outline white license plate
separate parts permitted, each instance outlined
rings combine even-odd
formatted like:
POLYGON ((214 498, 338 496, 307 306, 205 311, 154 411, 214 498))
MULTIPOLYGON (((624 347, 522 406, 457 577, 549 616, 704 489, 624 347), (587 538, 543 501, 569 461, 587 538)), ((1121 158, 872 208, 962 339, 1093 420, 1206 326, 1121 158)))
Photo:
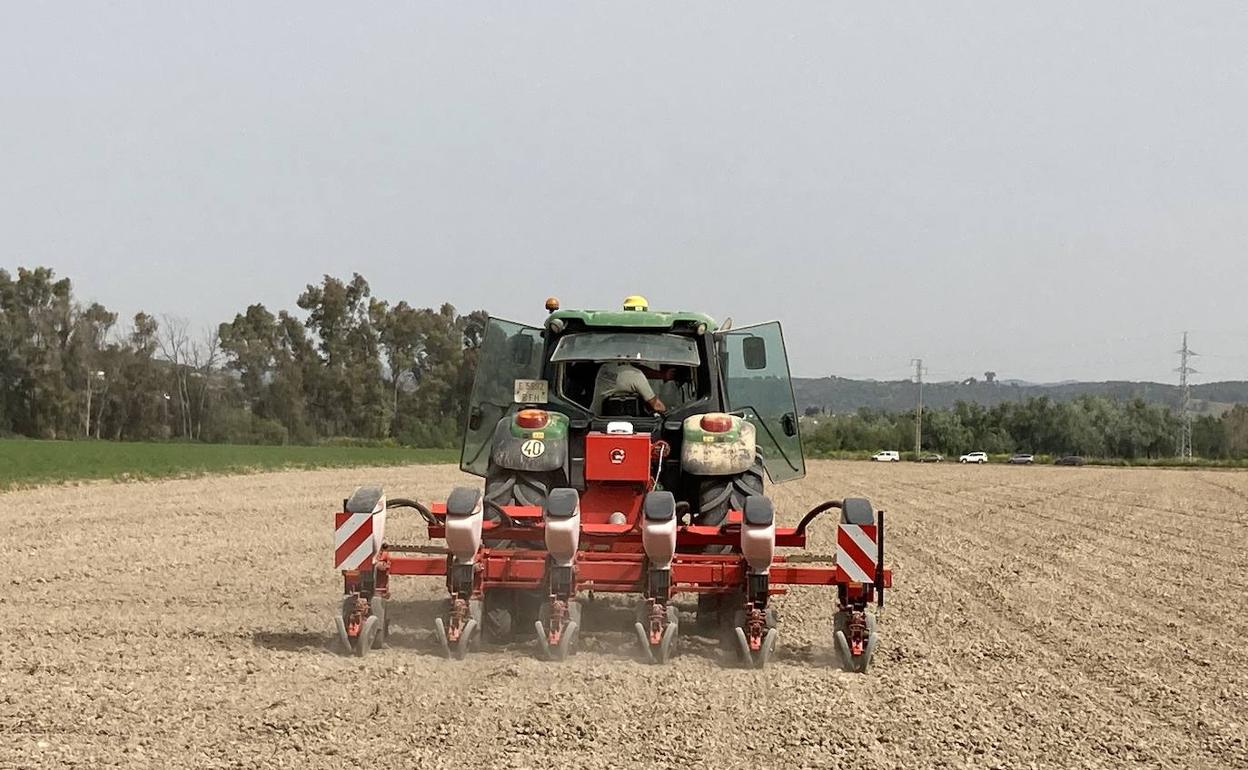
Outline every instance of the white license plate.
POLYGON ((513 399, 515 403, 544 404, 548 402, 548 382, 544 380, 515 379, 514 384, 514 394, 513 399))

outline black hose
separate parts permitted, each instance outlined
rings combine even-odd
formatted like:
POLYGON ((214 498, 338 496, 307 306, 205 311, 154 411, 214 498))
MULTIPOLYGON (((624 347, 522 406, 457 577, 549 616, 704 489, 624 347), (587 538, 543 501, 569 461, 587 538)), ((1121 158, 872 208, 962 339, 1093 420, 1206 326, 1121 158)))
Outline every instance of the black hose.
MULTIPOLYGON (((411 508, 417 510, 427 523, 431 525, 441 524, 443 520, 433 513, 425 506, 414 500, 406 498, 389 498, 387 502, 387 509, 394 508, 411 508)), ((483 500, 484 505, 496 512, 504 525, 508 527, 516 527, 516 523, 496 502, 487 499, 483 500)))
POLYGON ((502 525, 511 528, 516 526, 516 522, 506 513, 500 505, 492 500, 487 499, 483 499, 483 503, 497 514, 502 525))
POLYGON ((804 535, 807 527, 816 517, 830 509, 839 509, 843 507, 842 501, 833 500, 825 502, 812 509, 803 517, 795 531, 796 535, 804 535))
POLYGON ((418 502, 414 500, 406 498, 389 498, 387 502, 386 508, 411 508, 417 510, 428 524, 433 525, 439 523, 437 517, 427 508, 418 502))

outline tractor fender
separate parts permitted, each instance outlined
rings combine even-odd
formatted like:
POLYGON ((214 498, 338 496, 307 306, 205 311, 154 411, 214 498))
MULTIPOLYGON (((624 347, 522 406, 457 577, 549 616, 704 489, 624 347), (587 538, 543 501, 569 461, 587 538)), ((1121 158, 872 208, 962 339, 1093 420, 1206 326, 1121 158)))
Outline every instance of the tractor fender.
POLYGON ((561 469, 566 466, 568 451, 568 442, 566 430, 557 436, 541 434, 517 435, 513 428, 514 415, 506 415, 498 422, 493 435, 491 446, 491 460, 495 467, 518 471, 533 472, 547 472, 561 469))
POLYGON ((681 465, 685 472, 701 476, 717 476, 734 475, 746 472, 756 461, 756 438, 754 425, 739 416, 732 415, 733 426, 729 431, 717 433, 702 430, 701 421, 704 415, 695 415, 684 419, 682 431, 681 465))

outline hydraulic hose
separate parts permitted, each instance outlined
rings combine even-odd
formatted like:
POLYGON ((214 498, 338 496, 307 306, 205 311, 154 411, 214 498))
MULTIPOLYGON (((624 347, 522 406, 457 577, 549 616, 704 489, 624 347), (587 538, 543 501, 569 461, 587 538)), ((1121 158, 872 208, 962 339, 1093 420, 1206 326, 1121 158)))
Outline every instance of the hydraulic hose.
POLYGON ((824 502, 812 509, 803 517, 795 531, 796 535, 804 535, 807 527, 816 517, 830 509, 839 509, 843 507, 842 501, 836 500, 824 502))
POLYGON ((433 525, 438 523, 437 517, 426 507, 414 500, 406 498, 389 498, 387 502, 386 508, 411 508, 418 511, 427 524, 433 525))
POLYGON ((497 514, 502 525, 510 528, 516 526, 516 522, 504 511, 502 507, 492 500, 484 499, 483 501, 484 505, 492 510, 497 514))

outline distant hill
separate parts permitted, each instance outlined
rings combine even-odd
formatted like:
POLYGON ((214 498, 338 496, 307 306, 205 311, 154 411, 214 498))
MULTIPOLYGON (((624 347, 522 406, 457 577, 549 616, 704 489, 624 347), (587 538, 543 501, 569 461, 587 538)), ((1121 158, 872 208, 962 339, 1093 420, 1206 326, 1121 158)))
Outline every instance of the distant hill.
MULTIPOLYGON (((924 384, 923 397, 925 407, 946 408, 963 401, 989 406, 1008 401, 1023 401, 1030 397, 1046 396, 1055 401, 1068 401, 1084 395, 1102 396, 1118 400, 1128 400, 1139 396, 1148 402, 1177 407, 1182 399, 1178 385, 1149 382, 1121 381, 1095 382, 1066 382, 1051 384, 1035 384, 1012 381, 990 383, 976 380, 969 382, 933 382, 924 384)), ((913 409, 915 404, 915 384, 909 380, 891 381, 856 380, 837 377, 822 378, 794 378, 794 388, 799 409, 817 408, 832 412, 851 412, 863 407, 896 412, 913 409)), ((1198 412, 1220 414, 1235 403, 1248 403, 1248 381, 1226 381, 1192 386, 1194 406, 1198 412)))

